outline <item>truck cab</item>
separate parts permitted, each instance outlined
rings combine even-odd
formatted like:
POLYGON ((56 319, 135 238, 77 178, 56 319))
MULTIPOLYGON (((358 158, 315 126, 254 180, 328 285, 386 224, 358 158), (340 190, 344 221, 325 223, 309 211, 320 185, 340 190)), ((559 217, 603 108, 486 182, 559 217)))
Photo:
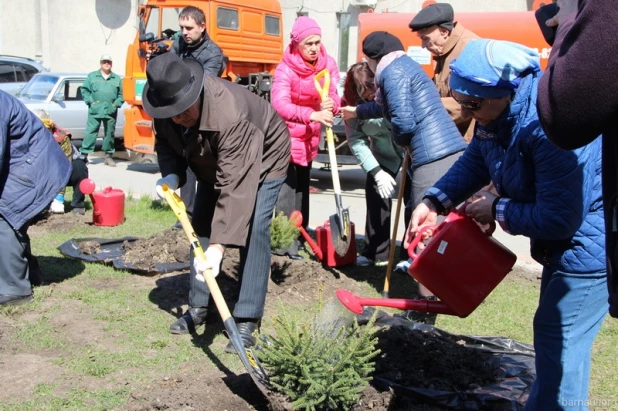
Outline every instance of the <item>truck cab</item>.
POLYGON ((190 5, 200 8, 204 12, 206 19, 206 29, 210 38, 221 48, 226 58, 227 66, 221 77, 245 86, 251 91, 269 100, 273 73, 283 54, 283 34, 281 8, 277 0, 148 0, 138 9, 139 29, 134 41, 128 48, 123 86, 124 99, 132 106, 125 111, 124 145, 129 152, 136 153, 142 157, 154 154, 154 136, 152 128, 152 120, 142 108, 141 97, 146 80, 145 73, 149 55, 167 52, 172 46, 174 34, 179 30, 178 15, 183 8, 190 5))

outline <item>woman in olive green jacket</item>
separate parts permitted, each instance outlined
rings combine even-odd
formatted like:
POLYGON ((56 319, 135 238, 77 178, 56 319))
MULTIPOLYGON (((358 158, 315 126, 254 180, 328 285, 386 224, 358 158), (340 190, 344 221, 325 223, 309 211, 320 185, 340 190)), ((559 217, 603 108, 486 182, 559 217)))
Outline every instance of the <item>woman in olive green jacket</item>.
MULTIPOLYGON (((395 178, 402 164, 403 150, 394 144, 391 135, 390 123, 385 118, 377 119, 361 120, 354 118, 346 121, 347 142, 362 168, 367 174, 365 189, 366 205, 367 210, 365 228, 365 246, 357 260, 357 265, 368 265, 372 263, 382 265, 387 264, 390 246, 391 206, 396 184, 395 178)), ((349 68, 344 84, 344 99, 348 105, 356 105, 373 99, 375 92, 373 73, 365 62, 355 64, 349 68)), ((400 258, 407 260, 404 252, 400 258)))

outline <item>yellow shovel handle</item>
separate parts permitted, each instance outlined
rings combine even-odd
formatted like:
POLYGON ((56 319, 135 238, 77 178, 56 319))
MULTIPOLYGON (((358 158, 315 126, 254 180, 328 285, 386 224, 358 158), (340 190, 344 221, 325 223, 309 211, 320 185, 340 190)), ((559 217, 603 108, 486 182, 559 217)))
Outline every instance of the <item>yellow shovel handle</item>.
POLYGON ((315 86, 323 101, 328 98, 329 94, 330 84, 330 74, 328 69, 324 69, 315 75, 314 80, 315 86), (320 80, 324 77, 324 85, 321 87, 320 80))
MULTIPOLYGON (((183 229, 189 240, 195 257, 202 261, 207 261, 206 257, 202 247, 189 219, 186 212, 186 206, 179 196, 165 184, 161 187, 166 200, 182 225, 183 229)), ((211 270, 206 270, 203 274, 204 278, 223 321, 224 322, 231 317, 231 313, 228 308, 220 289, 211 270)))

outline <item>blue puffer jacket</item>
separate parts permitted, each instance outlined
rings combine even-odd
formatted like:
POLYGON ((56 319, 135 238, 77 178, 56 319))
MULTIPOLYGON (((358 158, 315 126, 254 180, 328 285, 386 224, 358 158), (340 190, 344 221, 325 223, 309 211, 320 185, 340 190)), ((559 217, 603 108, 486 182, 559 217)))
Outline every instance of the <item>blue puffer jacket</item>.
POLYGON ((531 238, 531 256, 544 266, 575 273, 605 274, 604 221, 601 194, 601 165, 600 138, 575 151, 562 151, 549 141, 541 128, 536 111, 537 83, 541 73, 528 75, 523 79, 508 109, 496 120, 484 127, 477 124, 474 137, 466 151, 447 173, 426 193, 437 197, 448 210, 484 186, 490 177, 502 199, 498 201, 496 219, 504 230, 514 235, 523 235, 531 238))
POLYGON ((435 86, 418 63, 407 56, 401 56, 385 67, 380 76, 380 88, 382 96, 382 113, 376 110, 376 102, 362 104, 357 107, 357 115, 359 119, 375 118, 383 115, 392 124, 392 131, 394 142, 403 147, 409 147, 411 157, 412 169, 441 159, 455 153, 462 151, 466 148, 466 144, 453 121, 444 107, 435 86))
POLYGON ((49 205, 58 192, 66 186, 71 173, 71 163, 44 124, 17 99, 0 90, 0 161, 0 214, 16 231, 49 205))

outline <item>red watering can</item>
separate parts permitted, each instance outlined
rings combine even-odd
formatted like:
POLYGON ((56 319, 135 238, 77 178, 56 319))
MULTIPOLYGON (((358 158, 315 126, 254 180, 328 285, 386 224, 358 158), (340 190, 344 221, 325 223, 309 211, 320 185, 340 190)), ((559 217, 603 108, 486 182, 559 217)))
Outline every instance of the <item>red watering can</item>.
POLYGON ((88 178, 81 181, 79 185, 80 190, 86 195, 89 195, 93 204, 93 224, 99 226, 115 226, 124 222, 124 215, 125 195, 122 190, 109 187, 104 188, 102 191, 95 192, 95 182, 88 178))
POLYGON ((458 209, 450 213, 440 225, 424 227, 416 236, 408 248, 408 253, 413 260, 408 270, 409 274, 433 293, 440 301, 373 298, 361 298, 346 290, 337 290, 336 295, 346 308, 358 314, 362 313, 364 306, 378 306, 433 313, 456 315, 462 318, 466 317, 475 310, 511 270, 516 261, 516 255, 491 236, 496 227, 494 222, 489 230, 484 230, 471 218, 465 215, 465 204, 458 209), (433 232, 430 241, 419 254, 414 252, 425 232, 433 232))

